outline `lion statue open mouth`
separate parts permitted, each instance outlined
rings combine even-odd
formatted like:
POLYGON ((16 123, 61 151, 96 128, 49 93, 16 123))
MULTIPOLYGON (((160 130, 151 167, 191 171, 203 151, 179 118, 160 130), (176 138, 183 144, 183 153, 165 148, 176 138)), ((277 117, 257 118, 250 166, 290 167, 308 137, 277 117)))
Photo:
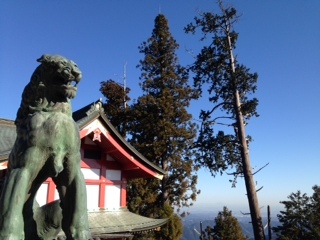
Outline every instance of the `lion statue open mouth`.
POLYGON ((8 169, 0 203, 0 240, 43 239, 56 239, 50 229, 54 228, 58 229, 61 225, 67 239, 82 240, 91 239, 88 223, 85 182, 80 167, 80 139, 78 127, 72 118, 71 99, 76 96, 77 86, 82 76, 81 72, 73 61, 57 55, 44 55, 37 61, 41 63, 34 72, 29 83, 25 88, 22 95, 22 99, 15 123, 17 128, 17 137, 9 158, 8 169), (53 219, 50 226, 37 222, 34 212, 34 198, 40 186, 50 176, 57 187, 60 198, 60 205, 62 212, 62 222, 58 216, 52 215, 44 217, 53 219), (28 235, 31 228, 36 229, 37 236, 28 235), (30 222, 30 212, 34 219, 30 222), (46 225, 41 230, 40 226, 46 225))

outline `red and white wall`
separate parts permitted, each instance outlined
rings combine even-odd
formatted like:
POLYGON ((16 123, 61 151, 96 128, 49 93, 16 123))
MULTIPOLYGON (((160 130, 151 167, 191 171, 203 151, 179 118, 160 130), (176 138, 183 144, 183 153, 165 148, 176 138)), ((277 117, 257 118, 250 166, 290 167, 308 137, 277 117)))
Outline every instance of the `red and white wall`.
MULTIPOLYGON (((127 183, 121 171, 121 166, 110 154, 106 154, 104 150, 99 148, 92 140, 87 137, 85 137, 82 142, 81 151, 81 155, 82 159, 81 164, 81 169, 85 179, 87 191, 87 204, 88 210, 96 210, 102 208, 106 208, 109 210, 117 209, 126 206, 126 187, 127 183)), ((51 178, 48 178, 39 189, 36 198, 40 206, 60 198, 55 185, 51 178)))

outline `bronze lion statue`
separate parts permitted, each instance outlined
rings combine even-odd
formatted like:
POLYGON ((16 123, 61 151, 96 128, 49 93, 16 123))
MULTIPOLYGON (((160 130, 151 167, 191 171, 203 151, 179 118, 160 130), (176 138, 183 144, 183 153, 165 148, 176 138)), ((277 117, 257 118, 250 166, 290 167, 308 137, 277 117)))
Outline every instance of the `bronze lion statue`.
POLYGON ((57 239, 52 234, 52 227, 58 231, 61 225, 67 240, 83 240, 92 239, 89 231, 85 182, 80 167, 80 139, 78 127, 72 118, 71 99, 75 97, 77 90, 77 86, 82 76, 81 72, 73 61, 57 55, 44 55, 36 61, 41 62, 34 72, 29 83, 23 91, 21 104, 15 121, 17 132, 17 137, 8 161, 8 171, 1 196, 0 205, 0 240, 14 240, 57 239), (38 188, 48 177, 52 178, 57 187, 60 198, 60 212, 50 210, 46 212, 46 216, 36 217, 40 211, 35 210, 34 201, 38 188), (34 228, 38 236, 27 235, 34 228), (51 224, 45 224, 41 221, 46 221, 51 224))

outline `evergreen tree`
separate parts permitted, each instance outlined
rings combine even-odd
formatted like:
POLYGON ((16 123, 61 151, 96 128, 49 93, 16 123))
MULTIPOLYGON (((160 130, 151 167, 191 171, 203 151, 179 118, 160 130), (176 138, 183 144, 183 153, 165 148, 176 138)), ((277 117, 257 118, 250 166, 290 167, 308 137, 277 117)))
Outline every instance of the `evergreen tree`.
POLYGON ((250 73, 250 70, 238 62, 233 53, 239 35, 234 31, 233 26, 237 19, 236 10, 231 7, 224 8, 222 1, 219 1, 219 6, 222 14, 217 14, 209 12, 201 13, 200 17, 196 17, 193 23, 188 24, 185 29, 187 33, 195 33, 199 27, 203 35, 201 41, 209 42, 208 46, 204 46, 200 53, 196 57, 195 63, 189 68, 195 73, 194 84, 198 89, 200 93, 207 87, 209 95, 209 100, 214 106, 208 110, 201 110, 200 117, 202 123, 199 135, 197 141, 197 147, 202 154, 197 159, 199 165, 208 167, 213 175, 224 172, 228 169, 235 169, 234 174, 234 185, 239 175, 244 177, 255 239, 260 240, 264 239, 264 231, 253 176, 250 160, 248 144, 251 138, 245 134, 245 126, 252 116, 258 116, 256 109, 259 101, 255 98, 249 98, 250 95, 256 91, 257 73, 250 73))
POLYGON ((178 209, 184 206, 190 206, 196 198, 197 191, 196 187, 197 179, 192 159, 192 152, 191 148, 196 134, 195 126, 191 121, 192 117, 187 111, 190 101, 197 96, 188 83, 188 71, 178 63, 176 52, 178 45, 170 33, 167 19, 160 13, 155 19, 155 25, 150 38, 139 47, 140 53, 145 55, 138 66, 141 70, 141 85, 143 94, 132 107, 132 115, 134 119, 131 126, 131 144, 156 165, 163 168, 167 173, 160 182, 154 179, 140 179, 131 182, 128 195, 131 210, 148 217, 167 217, 171 219, 166 227, 162 228, 161 232, 156 233, 155 239, 179 239, 182 234, 182 226, 180 218, 174 215, 173 211, 163 210, 168 207, 178 209))
POLYGON ((108 117, 110 121, 120 134, 124 137, 126 136, 127 127, 130 117, 130 108, 127 102, 130 101, 129 92, 130 94, 130 88, 125 88, 121 85, 113 80, 109 79, 109 80, 101 82, 100 88, 100 92, 106 97, 106 101, 103 105, 105 112, 108 117))
POLYGON ((215 219, 215 226, 212 228, 208 226, 205 231, 205 237, 202 239, 205 240, 246 240, 247 238, 243 233, 240 225, 237 219, 233 216, 231 211, 229 211, 227 207, 224 207, 222 212, 220 211, 215 219))
POLYGON ((317 236, 318 239, 320 239, 320 188, 318 185, 314 185, 313 188, 314 192, 310 200, 311 202, 311 204, 309 206, 311 209, 310 224, 310 231, 313 236, 317 236))
POLYGON ((278 234, 278 239, 283 240, 315 240, 320 239, 320 200, 320 189, 318 185, 313 187, 314 192, 312 196, 308 197, 306 193, 302 194, 299 190, 295 193, 291 193, 288 197, 289 201, 284 201, 280 202, 284 205, 285 210, 281 211, 279 215, 278 213, 278 218, 281 225, 272 229, 278 234))

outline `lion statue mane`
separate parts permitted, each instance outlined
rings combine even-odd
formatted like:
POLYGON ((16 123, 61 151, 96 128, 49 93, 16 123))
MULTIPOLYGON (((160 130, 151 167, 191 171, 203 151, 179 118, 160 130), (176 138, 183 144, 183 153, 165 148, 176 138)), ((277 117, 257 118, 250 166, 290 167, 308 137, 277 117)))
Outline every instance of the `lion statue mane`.
POLYGON ((17 138, 9 157, 8 170, 0 202, 0 240, 15 240, 56 239, 62 227, 66 240, 83 240, 92 239, 89 232, 85 182, 80 167, 80 139, 78 127, 72 118, 71 99, 76 96, 77 86, 82 76, 81 72, 74 62, 58 55, 44 55, 37 61, 41 63, 35 70, 29 82, 23 91, 21 104, 16 117, 17 138), (41 185, 50 176, 56 185, 60 198, 60 204, 53 204, 40 208, 36 206, 35 199, 37 191, 41 185))

